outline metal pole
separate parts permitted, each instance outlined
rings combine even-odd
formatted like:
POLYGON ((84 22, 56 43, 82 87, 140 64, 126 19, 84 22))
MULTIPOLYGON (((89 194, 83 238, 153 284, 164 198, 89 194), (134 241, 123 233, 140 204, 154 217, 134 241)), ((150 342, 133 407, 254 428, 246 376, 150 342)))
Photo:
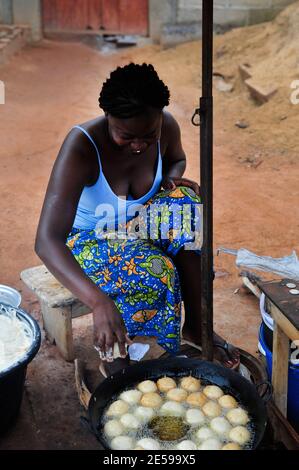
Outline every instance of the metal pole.
POLYGON ((213 361, 213 280, 214 276, 213 265, 213 98, 212 94, 213 78, 213 0, 203 0, 202 6, 202 96, 200 99, 200 174, 201 192, 203 203, 203 242, 201 260, 201 319, 202 353, 203 359, 213 361))

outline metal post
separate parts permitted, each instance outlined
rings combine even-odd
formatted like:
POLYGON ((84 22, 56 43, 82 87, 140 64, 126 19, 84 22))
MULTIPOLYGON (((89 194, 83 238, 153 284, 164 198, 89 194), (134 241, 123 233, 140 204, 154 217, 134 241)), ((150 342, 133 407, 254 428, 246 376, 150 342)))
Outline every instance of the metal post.
POLYGON ((213 267, 213 98, 212 94, 213 78, 213 0, 203 0, 202 5, 202 96, 200 99, 200 174, 201 192, 203 203, 203 241, 201 261, 201 326, 203 359, 213 361, 213 280, 214 276, 213 267))

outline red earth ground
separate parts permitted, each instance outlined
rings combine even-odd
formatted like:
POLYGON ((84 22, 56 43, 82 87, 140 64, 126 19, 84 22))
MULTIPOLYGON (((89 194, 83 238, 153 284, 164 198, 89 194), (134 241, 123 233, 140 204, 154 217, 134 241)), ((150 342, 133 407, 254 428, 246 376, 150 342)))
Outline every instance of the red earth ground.
MULTIPOLYGON (((8 64, 0 68, 1 79, 6 84, 6 104, 1 107, 1 154, 0 207, 2 231, 0 248, 1 270, 1 283, 13 286, 22 291, 23 301, 22 306, 41 322, 39 305, 34 296, 20 283, 19 274, 23 269, 41 264, 33 249, 35 233, 49 175, 63 139, 73 125, 92 119, 100 113, 97 102, 101 85, 114 67, 132 61, 151 61, 170 88, 172 101, 169 107, 181 126, 183 143, 188 162, 186 177, 199 181, 199 141, 198 130, 190 124, 190 119, 200 94, 200 43, 194 43, 166 51, 160 51, 159 47, 149 47, 105 54, 78 43, 65 43, 45 40, 35 46, 28 46, 8 64)), ((237 63, 235 65, 235 91, 229 95, 215 91, 214 200, 214 235, 215 249, 220 246, 235 248, 245 247, 261 254, 283 257, 298 247, 298 183, 299 169, 294 149, 289 149, 286 128, 272 130, 271 117, 262 118, 260 109, 250 101, 237 76, 237 63), (249 128, 241 130, 234 123, 241 119, 248 120, 249 128), (263 122, 264 134, 258 122, 263 122), (255 122, 255 113, 260 117, 255 122)), ((84 414, 76 394, 73 364, 64 362, 55 347, 44 340, 40 352, 28 369, 25 394, 21 415, 16 427, 0 443, 0 448, 13 449, 99 449, 97 441, 80 424, 80 415, 84 414)), ((214 299, 215 329, 229 341, 253 354, 257 353, 258 331, 260 318, 257 299, 240 288, 241 282, 233 257, 223 254, 215 258, 216 277, 214 299)), ((87 361, 88 369, 97 369, 97 356, 92 347, 92 328, 90 315, 74 320, 74 334, 77 356, 87 361)))

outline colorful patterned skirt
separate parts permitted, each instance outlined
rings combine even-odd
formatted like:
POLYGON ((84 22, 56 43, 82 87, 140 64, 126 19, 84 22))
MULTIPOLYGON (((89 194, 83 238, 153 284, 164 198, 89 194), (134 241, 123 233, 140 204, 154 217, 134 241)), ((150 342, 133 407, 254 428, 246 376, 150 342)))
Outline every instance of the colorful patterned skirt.
POLYGON ((67 240, 67 244, 80 266, 93 282, 114 301, 124 321, 129 336, 155 336, 159 345, 169 352, 174 354, 179 350, 180 338, 181 308, 182 297, 178 273, 175 264, 175 257, 181 248, 194 250, 199 255, 201 246, 200 225, 200 199, 192 189, 182 186, 172 190, 159 192, 144 205, 143 215, 132 219, 123 227, 118 226, 118 232, 99 230, 84 230, 73 228, 67 240), (123 238, 124 228, 127 235, 123 238))

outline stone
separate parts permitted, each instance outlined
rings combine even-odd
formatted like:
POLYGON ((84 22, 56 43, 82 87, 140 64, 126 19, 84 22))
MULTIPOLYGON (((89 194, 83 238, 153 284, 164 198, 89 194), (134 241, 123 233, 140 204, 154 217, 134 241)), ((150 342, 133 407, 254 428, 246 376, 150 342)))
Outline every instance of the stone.
POLYGON ((250 64, 244 63, 246 64, 240 64, 239 67, 239 72, 242 80, 244 81, 250 78, 252 78, 252 73, 250 64))
POLYGON ((253 79, 249 79, 245 80, 245 83, 249 91, 252 98, 260 104, 263 104, 269 101, 274 95, 277 91, 277 87, 274 86, 270 84, 268 85, 262 85, 253 79))

